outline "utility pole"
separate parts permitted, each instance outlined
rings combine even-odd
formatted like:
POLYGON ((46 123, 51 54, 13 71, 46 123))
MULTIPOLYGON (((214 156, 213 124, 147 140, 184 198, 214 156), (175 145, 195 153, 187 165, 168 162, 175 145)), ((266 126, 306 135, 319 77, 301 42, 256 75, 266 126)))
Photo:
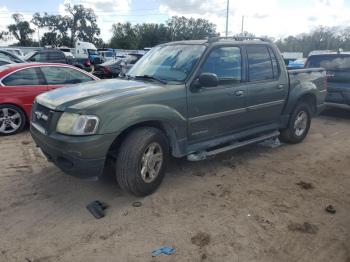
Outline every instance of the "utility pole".
POLYGON ((241 34, 243 37, 244 31, 244 16, 242 16, 242 20, 241 29, 241 34))
POLYGON ((37 30, 38 36, 38 40, 39 48, 41 46, 40 43, 40 38, 39 27, 37 28, 38 32, 37 30))
POLYGON ((229 0, 227 0, 227 4, 226 17, 226 32, 225 36, 228 37, 228 25, 229 11, 229 0))

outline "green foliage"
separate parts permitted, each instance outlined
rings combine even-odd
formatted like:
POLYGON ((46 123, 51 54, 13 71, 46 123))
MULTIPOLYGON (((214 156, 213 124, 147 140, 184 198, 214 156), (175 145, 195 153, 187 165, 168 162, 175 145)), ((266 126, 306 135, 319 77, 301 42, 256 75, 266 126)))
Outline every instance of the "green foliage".
POLYGON ((49 30, 49 33, 45 33, 42 39, 43 45, 47 44, 51 45, 53 42, 55 45, 74 46, 74 42, 78 39, 94 43, 100 44, 102 40, 98 37, 100 34, 100 30, 97 24, 97 18, 93 10, 89 8, 86 8, 82 5, 76 5, 72 6, 69 4, 65 5, 66 11, 69 15, 65 16, 57 15, 51 15, 44 13, 42 17, 39 13, 35 13, 32 20, 33 23, 40 28, 44 28, 49 30))
POLYGON ((287 38, 278 40, 276 43, 279 48, 282 52, 303 52, 304 56, 308 56, 309 53, 314 50, 333 50, 335 51, 341 48, 345 50, 350 50, 350 28, 343 29, 326 27, 320 26, 308 34, 303 34, 296 36, 288 36, 287 38))
POLYGON ((167 22, 167 26, 171 36, 171 40, 175 41, 180 40, 190 40, 203 39, 209 37, 218 36, 218 33, 216 33, 216 25, 212 23, 205 19, 198 19, 174 16, 169 20, 167 22))
POLYGON ((19 42, 19 45, 24 46, 28 46, 31 42, 32 44, 31 35, 36 31, 32 29, 31 30, 29 22, 23 20, 23 16, 20 14, 16 13, 12 15, 13 20, 14 18, 15 23, 8 26, 9 33, 15 37, 19 42))
POLYGON ((113 33, 113 37, 110 41, 110 46, 114 48, 129 49, 142 49, 145 47, 152 47, 158 44, 173 41, 196 39, 202 39, 213 36, 217 36, 215 25, 204 19, 199 19, 180 17, 173 17, 164 24, 147 23, 132 25, 129 22, 125 23, 120 23, 114 24, 112 29, 113 33))

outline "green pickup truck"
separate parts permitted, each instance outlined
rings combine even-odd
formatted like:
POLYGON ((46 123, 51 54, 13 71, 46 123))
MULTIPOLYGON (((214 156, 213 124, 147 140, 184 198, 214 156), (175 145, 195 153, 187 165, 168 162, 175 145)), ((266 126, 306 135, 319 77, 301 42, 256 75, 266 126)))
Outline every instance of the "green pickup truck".
POLYGON ((118 184, 125 190, 137 196, 145 196, 155 191, 161 183, 165 174, 168 160, 172 156, 178 158, 185 157, 189 160, 197 161, 216 154, 273 138, 279 137, 283 142, 296 143, 302 142, 309 130, 312 116, 318 113, 324 106, 327 82, 326 73, 322 68, 304 69, 287 71, 279 51, 273 43, 263 39, 235 38, 212 38, 207 40, 183 41, 164 44, 155 47, 142 58, 127 74, 124 79, 103 80, 81 84, 48 92, 37 97, 32 110, 31 133, 33 138, 47 158, 67 174, 88 179, 97 179, 102 175, 107 163, 113 163, 118 184))

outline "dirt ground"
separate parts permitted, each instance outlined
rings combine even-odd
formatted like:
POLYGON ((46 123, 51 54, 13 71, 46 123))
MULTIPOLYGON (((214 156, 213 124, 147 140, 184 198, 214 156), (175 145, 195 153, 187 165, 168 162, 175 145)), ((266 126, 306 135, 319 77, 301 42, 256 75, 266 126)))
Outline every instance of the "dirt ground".
POLYGON ((303 144, 295 145, 285 145, 275 148, 258 145, 235 152, 226 153, 206 161, 195 163, 179 160, 174 161, 160 189, 151 196, 141 199, 124 194, 113 182, 91 182, 79 180, 64 174, 44 159, 37 151, 28 131, 13 137, 0 137, 0 261, 22 261, 26 262, 53 261, 85 262, 106 261, 182 261, 261 261, 350 262, 350 110, 334 109, 313 120, 311 132, 303 144), (104 218, 97 220, 84 208, 89 202, 98 199, 110 205, 104 218), (164 245, 176 248, 176 252, 169 256, 152 257, 151 250, 164 245), (325 207, 331 204, 337 209, 335 214, 326 213, 325 207), (133 207, 133 201, 142 201, 142 207, 133 207))

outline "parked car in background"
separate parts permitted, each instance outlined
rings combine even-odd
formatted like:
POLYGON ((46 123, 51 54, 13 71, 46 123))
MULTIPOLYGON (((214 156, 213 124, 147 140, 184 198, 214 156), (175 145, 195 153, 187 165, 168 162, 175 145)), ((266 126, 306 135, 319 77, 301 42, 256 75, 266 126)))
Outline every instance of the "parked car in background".
POLYGON ((95 68, 93 74, 98 77, 101 78, 114 78, 119 76, 119 75, 122 71, 122 63, 124 63, 124 60, 122 59, 116 59, 118 60, 113 60, 107 61, 99 65, 95 65, 95 68))
POLYGON ((131 53, 132 54, 128 54, 124 60, 121 65, 122 66, 121 73, 125 75, 131 67, 132 68, 143 56, 143 54, 131 53))
POLYGON ((21 49, 13 48, 3 48, 0 50, 4 50, 17 56, 18 57, 23 59, 24 55, 21 49))
POLYGON ((137 196, 149 195, 156 190, 163 180, 170 157, 186 157, 192 161, 198 161, 226 151, 278 137, 284 142, 299 143, 307 136, 313 115, 323 108, 326 94, 326 72, 323 68, 287 70, 279 51, 274 44, 264 39, 236 38, 213 38, 203 40, 183 41, 159 45, 150 51, 128 71, 125 80, 119 79, 99 81, 51 91, 37 97, 32 109, 31 135, 46 157, 67 174, 88 179, 101 177, 106 163, 112 163, 118 183, 123 189, 137 196))
POLYGON ((325 68, 327 72, 328 84, 326 102, 330 103, 350 105, 350 53, 330 52, 332 53, 324 53, 312 55, 308 57, 306 64, 306 68, 310 68, 319 67, 325 68))
POLYGON ((116 56, 114 49, 108 48, 104 48, 102 49, 98 49, 99 54, 103 57, 105 61, 115 60, 116 56))
POLYGON ((62 51, 66 57, 70 58, 75 59, 75 57, 71 51, 71 49, 66 47, 59 47, 58 49, 62 51))
POLYGON ((0 66, 7 65, 8 64, 12 64, 16 62, 13 62, 13 61, 1 58, 0 59, 0 66))
POLYGON ((35 97, 40 94, 47 91, 68 85, 98 80, 98 78, 76 67, 65 64, 33 63, 22 63, 20 64, 11 64, 0 67, 0 135, 11 135, 20 132, 31 119, 31 108, 35 97))
POLYGON ((14 54, 4 50, 0 50, 0 58, 12 61, 15 63, 22 63, 26 62, 25 60, 21 58, 14 54))
POLYGON ((90 61, 88 59, 83 63, 78 62, 73 55, 71 56, 66 55, 64 52, 58 49, 43 49, 38 51, 34 51, 30 53, 25 56, 26 61, 31 62, 35 62, 56 63, 62 63, 71 65, 75 66, 88 72, 91 72, 92 70, 90 61))

